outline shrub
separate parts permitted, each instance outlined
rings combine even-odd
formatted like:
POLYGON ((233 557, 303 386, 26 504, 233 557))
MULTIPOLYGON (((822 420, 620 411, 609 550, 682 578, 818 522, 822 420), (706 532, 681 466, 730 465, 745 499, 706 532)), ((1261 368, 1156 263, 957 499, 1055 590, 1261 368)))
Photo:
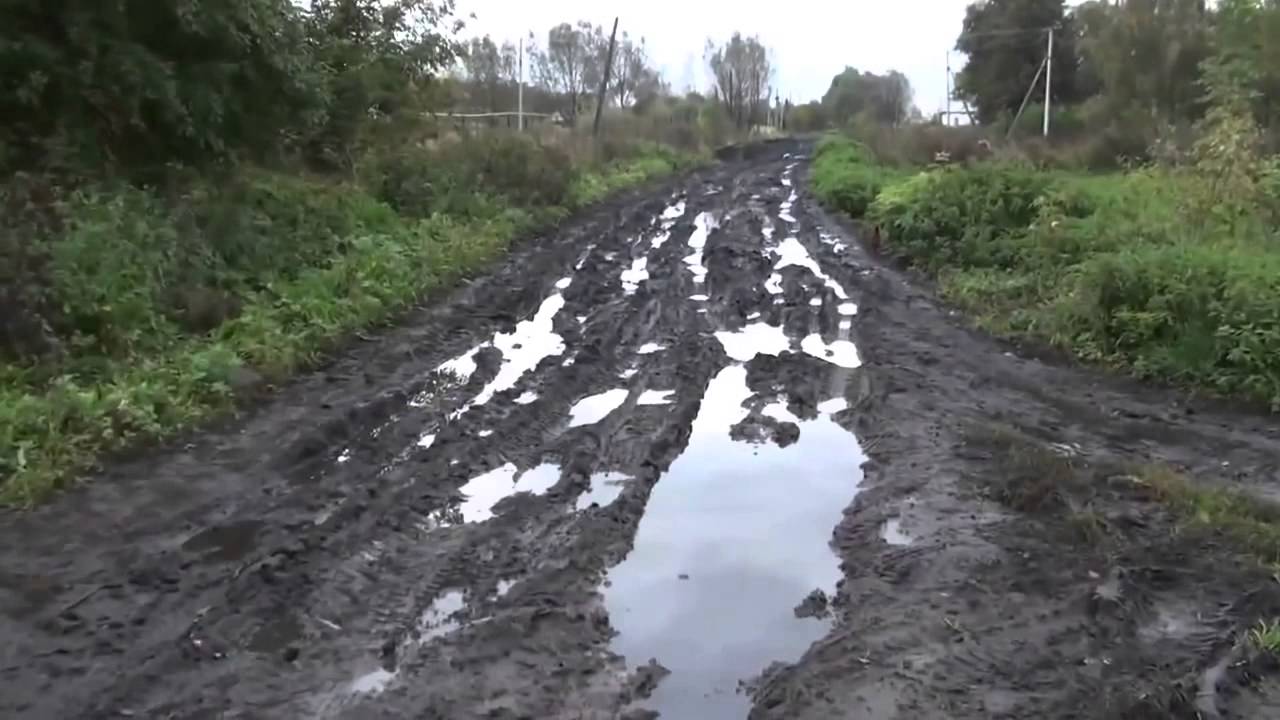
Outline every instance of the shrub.
POLYGON ((864 145, 843 136, 829 136, 821 141, 817 148, 812 173, 814 190, 823 201, 854 217, 861 217, 886 183, 885 171, 876 164, 874 157, 864 145))
POLYGON ((1038 200, 1048 185, 1048 177, 1022 166, 999 164, 983 164, 968 168, 948 167, 921 173, 882 192, 868 210, 868 217, 883 228, 887 250, 912 263, 935 271, 945 266, 1008 267, 1015 263, 1020 250, 1017 233, 1028 229, 1038 214, 1038 200))

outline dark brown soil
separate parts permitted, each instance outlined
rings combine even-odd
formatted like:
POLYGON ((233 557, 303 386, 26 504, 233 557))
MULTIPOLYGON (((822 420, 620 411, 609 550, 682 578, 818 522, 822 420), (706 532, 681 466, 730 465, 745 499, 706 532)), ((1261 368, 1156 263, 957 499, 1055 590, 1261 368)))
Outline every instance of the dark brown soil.
POLYGON ((805 195, 804 143, 780 142, 725 153, 724 164, 606 204, 521 247, 502 264, 380 338, 358 344, 326 370, 299 379, 245 419, 179 447, 119 465, 36 511, 0 516, 0 718, 596 718, 637 717, 868 718, 1255 718, 1280 716, 1277 664, 1242 641, 1249 628, 1280 616, 1280 588, 1269 570, 1212 530, 1178 523, 1134 478, 1134 467, 1155 462, 1270 498, 1280 486, 1280 436, 1271 418, 1188 404, 1170 393, 1016 354, 967 328, 923 291, 865 253, 843 227, 805 195), (784 344, 741 355, 718 332, 741 338, 772 327, 784 344), (779 259, 782 239, 794 238, 827 277, 779 259), (862 366, 839 361, 840 342, 851 332, 862 366), (850 319, 838 294, 846 289, 859 310, 850 319))

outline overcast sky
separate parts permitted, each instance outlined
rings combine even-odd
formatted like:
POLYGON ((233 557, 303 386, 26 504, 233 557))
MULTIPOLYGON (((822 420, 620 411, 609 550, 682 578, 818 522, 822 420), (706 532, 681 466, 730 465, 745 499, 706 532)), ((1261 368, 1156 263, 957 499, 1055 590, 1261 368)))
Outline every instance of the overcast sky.
MULTIPOLYGON (((928 115, 944 105, 946 57, 961 29, 967 0, 793 0, 769 3, 731 0, 458 0, 459 15, 476 14, 464 35, 490 34, 496 39, 515 39, 532 31, 544 45, 547 29, 560 22, 584 19, 608 27, 614 16, 620 17, 620 29, 645 38, 651 56, 676 91, 690 84, 705 90, 709 82, 702 57, 707 36, 722 41, 736 30, 757 35, 774 52, 775 84, 783 95, 798 103, 822 97, 833 77, 847 65, 880 73, 896 68, 908 76, 915 91, 915 103, 928 115)), ((963 64, 963 55, 952 52, 953 71, 963 64)))

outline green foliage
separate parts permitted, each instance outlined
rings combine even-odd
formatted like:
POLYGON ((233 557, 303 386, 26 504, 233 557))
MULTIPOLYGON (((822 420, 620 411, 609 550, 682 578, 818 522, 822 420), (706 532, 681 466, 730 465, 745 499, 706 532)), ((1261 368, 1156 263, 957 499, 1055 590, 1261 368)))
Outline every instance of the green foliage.
MULTIPOLYGON (((511 238, 536 220, 555 219, 572 206, 686 165, 687 157, 653 145, 632 144, 626 157, 604 166, 569 167, 565 155, 520 138, 481 138, 415 160, 431 161, 432 178, 449 184, 449 194, 425 196, 416 207, 417 196, 387 194, 392 203, 404 202, 401 214, 356 184, 253 171, 199 183, 170 198, 122 184, 98 184, 21 207, 0 224, 0 240, 11 237, 29 241, 0 244, 6 258, 23 259, 15 248, 26 248, 40 258, 22 265, 21 282, 34 288, 32 302, 11 294, 0 295, 6 306, 32 316, 52 348, 3 347, 9 360, 0 367, 0 502, 29 503, 90 467, 104 454, 174 433, 230 407, 238 390, 252 390, 258 375, 275 380, 311 363, 347 333, 394 316, 432 291, 477 271, 505 250, 511 238), (548 181, 556 168, 566 176, 555 188, 548 181), (489 199, 461 206, 467 196, 489 199)), ((16 185, 0 196, 8 205, 19 206, 16 185)), ((7 315, 4 339, 23 336, 7 315)))
POLYGON ((1216 393, 1250 398, 1280 406, 1280 257, 1265 225, 1209 215, 1190 221, 1188 199, 1206 191, 1204 178, 1166 170, 1109 176, 1078 176, 1035 172, 1020 166, 990 164, 923 172, 885 188, 867 215, 883 227, 886 250, 937 275, 945 298, 974 314, 981 325, 997 333, 1034 338, 1064 347, 1082 358, 1127 369, 1138 376, 1205 388, 1216 393))
POLYGON ((886 172, 876 164, 871 154, 863 145, 842 136, 829 136, 819 143, 815 156, 812 173, 814 191, 824 202, 854 217, 861 217, 878 194, 886 181, 886 172))
POLYGON ((868 217, 883 228, 889 241, 886 246, 891 252, 931 270, 952 266, 1008 268, 1018 263, 1018 247, 1003 241, 1007 234, 1026 230, 1037 216, 1039 200, 1047 185, 1047 178, 1029 168, 1016 165, 984 164, 968 168, 950 167, 924 172, 886 190, 870 207, 868 217))

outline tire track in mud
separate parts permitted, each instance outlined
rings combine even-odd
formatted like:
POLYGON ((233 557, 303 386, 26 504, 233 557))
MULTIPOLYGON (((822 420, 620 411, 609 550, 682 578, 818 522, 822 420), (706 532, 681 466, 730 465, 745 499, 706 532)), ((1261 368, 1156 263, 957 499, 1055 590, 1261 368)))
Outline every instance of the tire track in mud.
MULTIPOLYGON (((1254 418, 1201 406, 1195 415, 1169 409, 1166 394, 1026 359, 954 324, 944 309, 866 253, 803 194, 806 144, 792 141, 746 147, 722 165, 616 200, 516 249, 508 260, 378 341, 354 348, 324 372, 303 378, 252 417, 157 456, 122 464, 48 508, 6 518, 0 539, 0 716, 27 718, 643 718, 1015 718, 1194 718, 1194 691, 1227 658, 1232 636, 1280 607, 1274 585, 1212 538, 1170 533, 1170 521, 1113 480, 1100 491, 1079 478, 1115 477, 1125 462, 1157 460, 1265 490, 1276 484, 1280 439, 1254 418), (1083 546, 1066 518, 991 501, 1056 466, 1053 458, 1069 457, 1056 507, 1086 506, 1121 538, 1083 546), (1018 445, 974 440, 973 428, 1007 424, 1048 450, 1031 467, 1006 468, 1018 445)), ((1267 717, 1274 677, 1256 690, 1219 684, 1221 717, 1267 717)))

